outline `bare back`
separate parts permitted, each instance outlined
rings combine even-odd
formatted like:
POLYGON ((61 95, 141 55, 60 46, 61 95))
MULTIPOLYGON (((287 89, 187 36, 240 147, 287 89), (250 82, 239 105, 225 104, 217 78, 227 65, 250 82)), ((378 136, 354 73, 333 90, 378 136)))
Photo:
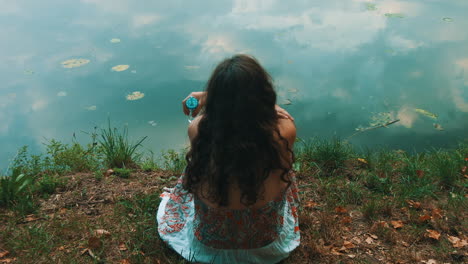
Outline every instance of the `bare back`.
MULTIPOLYGON (((269 202, 280 196, 287 187, 288 183, 281 180, 282 170, 275 170, 270 172, 269 176, 265 181, 263 186, 264 190, 263 197, 259 197, 256 203, 248 208, 259 208, 265 205, 269 202)), ((289 146, 275 134, 275 138, 282 148, 282 157, 288 157, 288 160, 284 160, 283 167, 291 168, 292 155, 287 149, 287 147, 292 150, 296 135, 296 129, 293 121, 289 119, 278 119, 278 128, 281 136, 287 140, 289 146)), ((236 185, 231 185, 229 191, 228 208, 236 210, 239 209, 245 209, 248 207, 240 202, 241 192, 240 188, 236 185)), ((196 137, 198 130, 198 123, 202 116, 197 116, 189 126, 188 130, 188 134, 191 142, 196 137)), ((215 204, 204 198, 199 196, 204 203, 213 208, 218 208, 220 205, 215 204)), ((202 191, 208 186, 202 186, 202 191)))

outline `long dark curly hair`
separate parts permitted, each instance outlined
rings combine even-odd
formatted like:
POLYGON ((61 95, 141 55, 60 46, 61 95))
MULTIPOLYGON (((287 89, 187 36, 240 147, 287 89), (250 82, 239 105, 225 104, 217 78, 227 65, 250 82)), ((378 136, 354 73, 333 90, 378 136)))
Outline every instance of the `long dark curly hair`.
POLYGON ((281 179, 288 184, 288 188, 291 183, 287 175, 292 163, 288 164, 291 159, 284 155, 291 155, 294 163, 294 155, 286 139, 281 135, 277 125, 278 117, 275 108, 276 96, 271 77, 252 56, 244 55, 237 55, 223 61, 216 67, 209 80, 206 88, 207 96, 203 115, 199 122, 197 136, 191 141, 191 148, 186 157, 187 165, 183 185, 185 189, 192 193, 199 195, 221 206, 228 206, 229 188, 230 184, 237 184, 241 191, 241 203, 247 206, 254 204, 264 194, 263 184, 273 170, 282 170, 281 179), (284 143, 287 148, 286 152, 282 151, 282 147, 275 138, 275 133, 284 143), (209 188, 203 192, 199 191, 204 183, 209 188))

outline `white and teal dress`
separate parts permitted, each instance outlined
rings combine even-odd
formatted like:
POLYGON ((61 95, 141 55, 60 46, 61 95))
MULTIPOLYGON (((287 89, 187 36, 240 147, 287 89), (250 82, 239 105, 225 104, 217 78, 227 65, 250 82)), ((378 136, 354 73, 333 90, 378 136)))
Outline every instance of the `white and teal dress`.
POLYGON ((300 236, 297 210, 298 204, 297 185, 294 176, 291 172, 293 182, 288 189, 278 198, 257 209, 244 209, 240 210, 211 208, 188 192, 183 189, 182 182, 184 175, 180 177, 175 187, 169 192, 165 192, 160 195, 162 199, 157 214, 158 232, 163 241, 183 257, 189 261, 205 263, 277 263, 288 257, 289 253, 300 244, 300 236))

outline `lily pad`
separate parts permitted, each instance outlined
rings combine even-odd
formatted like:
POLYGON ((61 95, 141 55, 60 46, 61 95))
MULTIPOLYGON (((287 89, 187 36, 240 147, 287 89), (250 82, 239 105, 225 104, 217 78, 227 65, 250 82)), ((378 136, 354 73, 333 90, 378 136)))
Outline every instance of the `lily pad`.
POLYGON ((112 43, 119 43, 122 41, 118 38, 113 38, 109 41, 112 43))
POLYGON ((86 107, 85 109, 90 111, 94 111, 98 108, 94 105, 92 106, 86 107))
POLYGON ((445 22, 453 22, 453 19, 449 17, 445 17, 441 19, 445 22))
POLYGON ((130 66, 128 65, 119 65, 112 67, 112 71, 120 72, 123 71, 127 70, 130 66))
POLYGON ((413 109, 418 113, 426 116, 433 119, 437 119, 438 117, 437 115, 426 110, 418 108, 413 109))
POLYGON ((144 97, 145 95, 145 94, 138 91, 136 91, 126 96, 126 99, 131 101, 138 100, 144 97))
POLYGON ((87 59, 78 58, 80 59, 71 59, 64 61, 61 63, 64 68, 74 68, 83 66, 89 63, 91 61, 87 59))
POLYGON ((366 9, 369 11, 373 11, 377 10, 377 8, 376 4, 370 3, 366 3, 366 9))
POLYGON ((391 18, 403 18, 405 17, 404 14, 400 13, 385 13, 385 16, 391 18))
POLYGON ((370 127, 374 127, 383 125, 388 123, 392 121, 393 119, 393 117, 391 113, 389 112, 379 112, 381 113, 377 113, 372 116, 371 115, 371 120, 369 124, 370 127))
POLYGON ((440 124, 436 123, 433 124, 435 129, 439 131, 444 131, 444 129, 440 124))

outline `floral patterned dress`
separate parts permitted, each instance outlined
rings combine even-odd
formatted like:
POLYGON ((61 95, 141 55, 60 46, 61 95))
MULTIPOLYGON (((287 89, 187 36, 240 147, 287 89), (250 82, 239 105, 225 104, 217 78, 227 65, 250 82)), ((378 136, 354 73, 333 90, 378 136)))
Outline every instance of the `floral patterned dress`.
POLYGON ((244 209, 240 210, 211 208, 182 188, 183 174, 179 179, 175 187, 169 192, 165 192, 160 195, 162 199, 157 214, 158 231, 160 236, 166 243, 187 260, 205 263, 276 263, 287 257, 300 243, 300 237, 297 211, 298 203, 297 187, 295 176, 291 173, 292 184, 281 196, 258 209, 244 209))

